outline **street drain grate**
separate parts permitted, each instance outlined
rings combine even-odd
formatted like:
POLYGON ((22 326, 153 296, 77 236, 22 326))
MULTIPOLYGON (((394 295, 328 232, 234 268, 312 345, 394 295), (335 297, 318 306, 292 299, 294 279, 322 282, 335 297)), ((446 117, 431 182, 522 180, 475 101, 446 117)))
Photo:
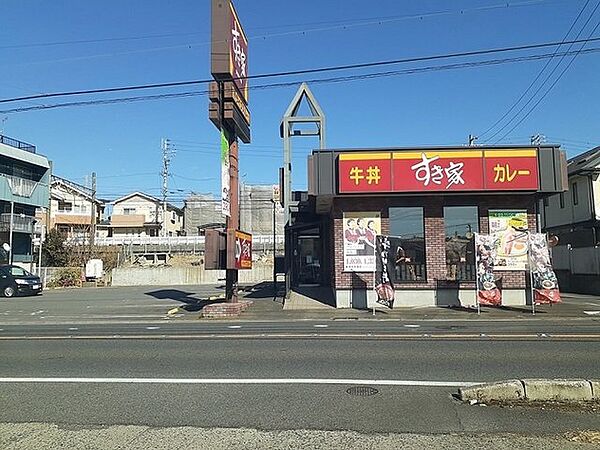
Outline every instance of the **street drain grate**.
POLYGON ((378 389, 368 386, 355 386, 347 389, 346 392, 350 395, 363 397, 364 396, 371 396, 376 394, 379 392, 378 389))

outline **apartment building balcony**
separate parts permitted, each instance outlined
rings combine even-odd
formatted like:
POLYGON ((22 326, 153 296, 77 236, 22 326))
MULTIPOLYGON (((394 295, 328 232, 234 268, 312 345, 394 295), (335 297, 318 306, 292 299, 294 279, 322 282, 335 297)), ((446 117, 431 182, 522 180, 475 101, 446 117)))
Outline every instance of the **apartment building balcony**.
MULTIPOLYGON (((37 221, 35 217, 29 216, 22 214, 12 214, 13 220, 12 229, 14 233, 22 233, 31 234, 36 230, 35 225, 37 221)), ((10 232, 11 217, 11 213, 2 213, 0 216, 0 232, 10 232)))

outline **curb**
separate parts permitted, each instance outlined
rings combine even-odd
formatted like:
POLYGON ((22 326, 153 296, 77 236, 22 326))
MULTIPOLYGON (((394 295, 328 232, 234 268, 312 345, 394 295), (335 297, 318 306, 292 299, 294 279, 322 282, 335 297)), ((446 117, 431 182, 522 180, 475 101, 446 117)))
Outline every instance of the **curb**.
POLYGON ((495 401, 553 401, 572 402, 600 400, 600 380, 562 379, 523 379, 521 380, 510 380, 474 385, 462 388, 458 391, 460 399, 465 402, 477 403, 495 401))

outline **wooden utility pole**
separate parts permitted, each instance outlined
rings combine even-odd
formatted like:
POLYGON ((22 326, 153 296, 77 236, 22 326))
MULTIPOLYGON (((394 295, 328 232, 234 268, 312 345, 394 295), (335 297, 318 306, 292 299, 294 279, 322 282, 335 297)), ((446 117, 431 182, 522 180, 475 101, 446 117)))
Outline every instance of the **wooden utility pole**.
POLYGON ((92 252, 95 244, 96 226, 96 200, 97 190, 96 173, 92 171, 92 184, 91 207, 91 214, 90 221, 91 219, 90 228, 90 247, 92 252))

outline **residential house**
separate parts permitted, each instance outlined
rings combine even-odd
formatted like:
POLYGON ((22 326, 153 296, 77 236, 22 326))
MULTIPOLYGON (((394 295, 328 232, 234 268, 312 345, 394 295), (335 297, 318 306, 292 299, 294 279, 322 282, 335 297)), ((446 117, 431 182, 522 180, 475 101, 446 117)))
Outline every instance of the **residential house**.
POLYGON ((94 199, 92 190, 86 187, 63 178, 53 175, 51 185, 51 199, 49 225, 50 229, 56 229, 68 238, 88 238, 93 224, 95 225, 97 238, 107 234, 107 229, 99 226, 103 217, 106 202, 98 199, 94 199))
POLYGON ((568 163, 568 181, 569 191, 554 195, 542 201, 540 210, 542 227, 544 231, 557 237, 558 245, 552 249, 553 261, 562 290, 574 292, 600 294, 600 147, 596 147, 570 159, 568 163))
POLYGON ((50 163, 46 157, 36 153, 35 146, 0 134, 0 243, 9 245, 11 249, 0 256, 0 261, 25 262, 31 262, 33 258, 32 238, 36 229, 37 220, 35 216, 36 208, 49 208, 49 189, 51 169, 50 163))
POLYGON ((169 203, 167 205, 167 220, 163 220, 163 204, 162 200, 141 192, 134 192, 118 199, 113 202, 112 214, 110 218, 109 232, 109 236, 125 235, 136 236, 178 236, 182 234, 183 224, 183 213, 181 209, 169 203))

